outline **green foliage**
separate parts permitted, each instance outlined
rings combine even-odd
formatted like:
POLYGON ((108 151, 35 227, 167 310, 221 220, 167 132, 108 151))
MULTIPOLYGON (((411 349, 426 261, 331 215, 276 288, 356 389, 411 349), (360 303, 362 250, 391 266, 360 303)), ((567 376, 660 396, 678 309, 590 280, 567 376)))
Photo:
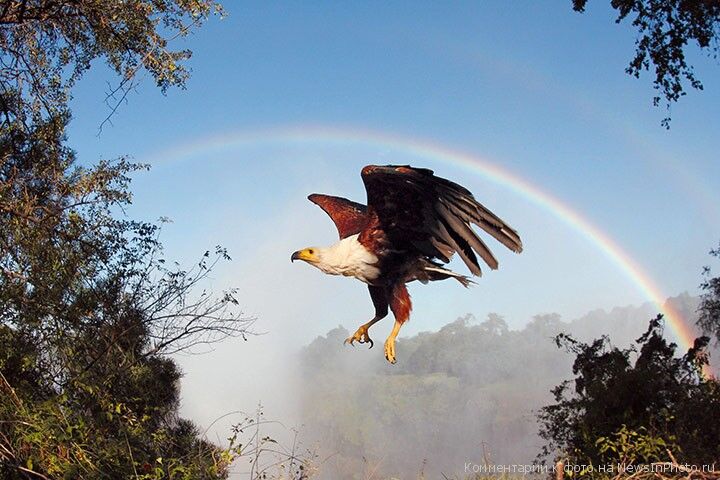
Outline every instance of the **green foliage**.
POLYGON ((131 88, 140 68, 148 71, 163 91, 172 86, 183 86, 189 74, 183 63, 192 53, 188 50, 172 50, 168 44, 175 38, 186 35, 202 23, 214 12, 222 14, 221 5, 211 0, 180 0, 164 1, 136 0, 125 2, 110 2, 103 0, 24 0, 3 2, 0 6, 0 88, 2 99, 0 109, 5 117, 4 121, 17 120, 27 125, 66 113, 71 89, 92 64, 93 60, 100 58, 121 78, 119 84, 108 93, 108 104, 113 112, 131 88))
POLYGON ((675 357, 676 345, 664 339, 662 315, 650 322, 648 329, 636 342, 637 348, 620 349, 610 346, 606 336, 587 344, 561 334, 556 339, 557 343, 576 355, 573 370, 576 380, 563 382, 552 391, 556 402, 540 410, 541 435, 547 442, 542 455, 558 455, 577 465, 601 465, 621 461, 625 456, 637 460, 662 459, 662 449, 669 447, 682 454, 685 461, 698 464, 710 463, 720 455, 720 385, 715 379, 703 377, 702 370, 707 363, 707 337, 697 338, 694 346, 682 357, 675 357))
MULTIPOLYGON (((715 338, 716 342, 720 342, 720 277, 712 277, 710 267, 706 266, 704 270, 705 279, 701 285, 703 292, 699 309, 698 325, 705 334, 715 338)), ((716 249, 709 253, 716 258, 720 258, 720 246, 716 249)))
POLYGON ((679 447, 674 444, 674 437, 670 437, 667 441, 662 438, 650 435, 645 427, 640 427, 636 430, 631 430, 624 425, 610 437, 601 437, 596 440, 596 445, 606 464, 613 465, 645 465, 668 460, 668 451, 679 451, 679 447))
MULTIPOLYGON (((617 23, 632 16, 632 24, 638 31, 635 55, 626 69, 628 74, 638 78, 643 70, 654 69, 655 77, 653 84, 658 93, 653 100, 654 105, 659 105, 661 97, 665 99, 667 108, 685 94, 684 81, 688 81, 693 88, 702 90, 703 86, 685 57, 688 43, 695 43, 701 49, 707 51, 717 58, 720 35, 720 4, 716 1, 660 0, 612 0, 611 5, 618 12, 617 23)), ((579 12, 584 12, 588 0, 573 0, 573 8, 579 12)), ((669 127, 669 117, 661 121, 665 127, 669 127)))
POLYGON ((168 51, 166 35, 187 33, 186 23, 200 23, 214 7, 213 2, 180 0, 167 2, 135 1, 128 2, 27 0, 0 4, 0 478, 70 478, 206 479, 226 477, 229 461, 220 448, 206 441, 192 423, 178 416, 180 370, 168 354, 245 332, 249 322, 238 315, 233 290, 218 295, 196 290, 218 261, 230 259, 222 247, 206 253, 192 269, 185 270, 164 260, 157 225, 128 219, 122 214, 132 198, 129 188, 131 175, 146 168, 121 158, 87 167, 76 166, 74 153, 66 144, 65 129, 70 117, 67 105, 69 90, 96 57, 104 57, 126 85, 141 66, 150 71, 161 88, 182 83, 186 73, 178 63, 190 53, 168 51))
POLYGON ((52 478, 98 478, 136 475, 140 478, 217 478, 225 475, 227 466, 220 458, 220 449, 202 440, 193 424, 177 417, 180 372, 174 362, 163 355, 242 332, 248 323, 231 310, 237 303, 231 291, 217 297, 207 293, 193 294, 193 290, 208 274, 216 262, 229 257, 219 248, 214 259, 207 252, 193 270, 168 267, 157 239, 157 226, 116 216, 116 212, 130 202, 129 175, 141 167, 122 160, 101 163, 91 168, 74 167, 74 154, 64 146, 62 118, 36 124, 31 131, 0 129, 0 146, 13 142, 12 153, 0 158, 0 390, 0 474, 5 478, 19 478, 30 471, 52 478))

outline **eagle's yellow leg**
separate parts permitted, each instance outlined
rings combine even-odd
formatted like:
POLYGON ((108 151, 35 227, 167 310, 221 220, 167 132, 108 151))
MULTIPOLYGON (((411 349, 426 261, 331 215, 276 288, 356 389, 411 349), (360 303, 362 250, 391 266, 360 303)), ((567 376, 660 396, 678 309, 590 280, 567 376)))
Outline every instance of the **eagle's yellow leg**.
POLYGON ((356 341, 360 343, 369 343, 371 349, 375 343, 370 339, 368 332, 370 327, 382 319, 377 316, 365 324, 360 326, 352 336, 347 338, 344 343, 346 344, 350 344, 354 346, 354 342, 356 341))
POLYGON ((386 359, 392 364, 396 364, 395 351, 395 341, 403 322, 396 320, 392 330, 386 341, 384 346, 386 359))

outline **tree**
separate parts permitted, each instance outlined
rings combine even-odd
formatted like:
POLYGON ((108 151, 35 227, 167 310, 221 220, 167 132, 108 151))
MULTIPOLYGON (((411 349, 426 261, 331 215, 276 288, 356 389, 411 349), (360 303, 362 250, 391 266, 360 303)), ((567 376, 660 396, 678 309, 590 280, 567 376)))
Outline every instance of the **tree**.
POLYGON ((0 3, 0 477, 5 478, 217 478, 225 476, 233 454, 205 441, 194 424, 177 416, 181 372, 168 354, 234 335, 244 335, 251 320, 240 316, 233 290, 218 295, 197 290, 217 262, 230 258, 222 248, 207 253, 188 271, 164 260, 158 226, 125 218, 123 209, 131 202, 130 175, 145 168, 121 158, 86 168, 75 166, 75 153, 66 145, 65 128, 71 117, 67 104, 72 86, 95 58, 102 57, 123 77, 118 92, 127 87, 140 67, 148 69, 162 89, 183 83, 186 73, 178 63, 190 53, 168 51, 167 38, 203 21, 214 6, 213 2, 181 0, 167 2, 43 1, 25 0, 0 3))
POLYGON ((553 390, 555 403, 542 408, 538 417, 541 425, 540 434, 547 442, 541 454, 545 457, 555 454, 575 465, 615 465, 622 462, 647 462, 669 460, 666 456, 668 448, 684 461, 693 464, 711 464, 720 454, 720 385, 715 379, 702 377, 702 369, 707 363, 707 336, 696 339, 693 347, 682 357, 675 357, 677 346, 663 338, 663 318, 659 316, 650 322, 648 329, 637 341, 637 348, 620 349, 610 346, 606 336, 586 345, 562 333, 556 339, 557 344, 577 355, 573 366, 574 382, 563 382, 553 390))
POLYGON ((27 127, 41 118, 54 118, 67 113, 71 89, 96 58, 104 59, 106 63, 120 78, 119 83, 108 92, 109 118, 126 96, 141 69, 148 71, 163 92, 171 86, 183 87, 189 73, 182 63, 192 55, 189 50, 173 50, 168 47, 171 40, 187 34, 202 23, 214 12, 222 14, 221 5, 211 0, 174 0, 168 1, 134 0, 126 2, 109 2, 101 0, 4 0, 0 5, 0 91, 2 98, 0 119, 7 127, 9 123, 27 127))
MULTIPOLYGON (((217 462, 217 448, 203 441, 190 423, 177 417, 179 369, 166 354, 232 335, 243 334, 249 322, 233 310, 237 304, 232 291, 217 296, 194 290, 219 260, 230 258, 219 248, 213 258, 208 251, 193 269, 185 271, 164 261, 157 226, 113 216, 131 200, 127 175, 140 167, 124 161, 102 162, 92 169, 73 167, 73 153, 62 145, 62 121, 39 124, 26 139, 16 131, 14 154, 5 155, 0 166, 0 387, 0 471, 5 478, 21 478, 21 472, 31 471, 50 477, 96 478, 97 471, 127 476, 140 469, 189 472, 194 479, 223 474, 225 466, 217 462)), ((12 140, 2 130, 0 145, 12 140)))
MULTIPOLYGON (((701 302, 698 310, 699 315, 697 324, 705 334, 715 338, 716 342, 720 342, 720 277, 711 277, 711 268, 707 265, 704 269, 705 279, 701 285, 701 289, 705 292, 701 296, 701 302)), ((711 250, 710 254, 715 257, 720 258, 720 245, 717 249, 711 250)))
MULTIPOLYGON (((699 90, 703 89, 702 83, 695 75, 692 65, 688 64, 686 56, 688 44, 694 43, 717 59, 720 36, 720 3, 715 0, 612 0, 611 5, 619 13, 615 22, 619 23, 632 16, 632 25, 638 30, 638 37, 635 44, 635 55, 626 69, 626 73, 638 78, 643 70, 654 70, 655 77, 653 84, 658 93, 653 98, 654 105, 658 106, 664 97, 667 109, 685 93, 685 81, 689 82, 692 87, 699 90)), ((588 0, 573 0, 574 11, 584 12, 588 0)), ((662 120, 663 127, 669 128, 670 116, 662 120)))

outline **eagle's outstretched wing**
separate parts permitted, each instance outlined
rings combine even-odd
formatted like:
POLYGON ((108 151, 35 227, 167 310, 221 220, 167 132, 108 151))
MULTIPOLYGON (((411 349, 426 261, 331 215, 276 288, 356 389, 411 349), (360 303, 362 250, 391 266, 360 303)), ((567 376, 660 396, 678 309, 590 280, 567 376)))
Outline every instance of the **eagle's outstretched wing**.
POLYGON ((435 176, 432 170, 403 166, 370 166, 363 167, 362 177, 367 193, 368 215, 377 217, 380 226, 392 243, 403 248, 413 248, 423 255, 447 262, 456 251, 474 275, 480 275, 481 271, 475 252, 493 269, 498 268, 498 262, 486 245, 471 228, 471 224, 477 225, 511 250, 518 253, 523 249, 518 233, 478 202, 467 189, 448 180, 435 176))
POLYGON ((366 206, 349 200, 344 198, 320 194, 310 194, 308 199, 322 208, 330 217, 336 226, 340 239, 359 233, 367 222, 367 210, 366 206))

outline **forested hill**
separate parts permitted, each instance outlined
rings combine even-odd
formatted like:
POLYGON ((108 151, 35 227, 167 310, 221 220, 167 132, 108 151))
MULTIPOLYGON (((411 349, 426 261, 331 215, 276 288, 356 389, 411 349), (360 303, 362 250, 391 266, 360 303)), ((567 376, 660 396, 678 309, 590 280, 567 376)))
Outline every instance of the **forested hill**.
MULTIPOLYGON (((409 338, 402 338, 398 344, 399 362, 393 366, 387 364, 381 354, 342 346, 349 332, 346 328, 339 327, 318 338, 305 348, 301 356, 305 386, 302 393, 305 436, 317 442, 322 458, 330 457, 320 468, 323 478, 366 478, 374 471, 379 478, 392 475, 405 478, 408 472, 424 473, 427 478, 438 478, 441 471, 447 474, 462 474, 465 462, 483 463, 486 459, 497 464, 527 464, 539 453, 542 442, 537 435, 535 411, 552 400, 550 389, 571 376, 573 356, 557 348, 552 338, 560 332, 569 333, 581 341, 608 334, 613 344, 627 346, 645 331, 649 320, 657 314, 652 304, 591 311, 580 318, 565 323, 557 314, 537 315, 521 330, 510 330, 501 316, 492 313, 482 321, 470 315, 458 319, 433 332, 425 332, 409 338)), ((669 300, 682 313, 694 320, 699 299, 684 294, 669 300)), ((375 339, 381 349, 383 340, 378 329, 375 339)))

